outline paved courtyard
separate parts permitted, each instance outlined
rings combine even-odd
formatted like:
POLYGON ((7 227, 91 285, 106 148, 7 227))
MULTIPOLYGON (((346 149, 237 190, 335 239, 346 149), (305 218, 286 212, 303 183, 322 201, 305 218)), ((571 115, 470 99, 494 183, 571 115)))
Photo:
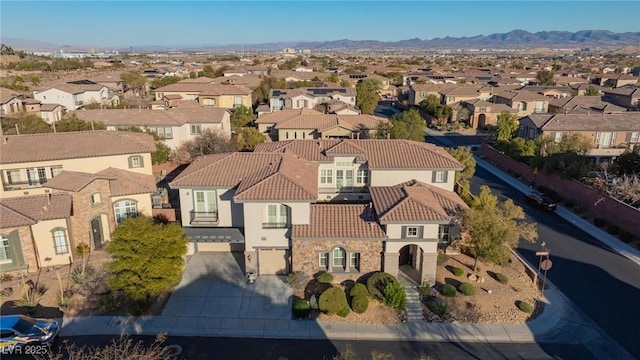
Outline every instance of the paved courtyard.
POLYGON ((279 276, 259 276, 254 285, 247 283, 241 266, 242 254, 223 253, 211 252, 198 252, 192 256, 187 265, 181 281, 172 294, 165 307, 162 315, 210 318, 249 319, 291 319, 291 299, 292 291, 286 283, 286 278, 279 276))

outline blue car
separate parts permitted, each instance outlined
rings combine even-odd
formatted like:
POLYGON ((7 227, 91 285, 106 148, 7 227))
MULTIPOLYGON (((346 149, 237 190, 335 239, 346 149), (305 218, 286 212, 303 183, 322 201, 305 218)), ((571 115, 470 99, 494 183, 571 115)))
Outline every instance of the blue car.
POLYGON ((0 317, 0 351, 10 347, 25 345, 47 344, 52 342, 57 336, 60 328, 57 321, 48 319, 37 319, 23 315, 4 315, 0 317))

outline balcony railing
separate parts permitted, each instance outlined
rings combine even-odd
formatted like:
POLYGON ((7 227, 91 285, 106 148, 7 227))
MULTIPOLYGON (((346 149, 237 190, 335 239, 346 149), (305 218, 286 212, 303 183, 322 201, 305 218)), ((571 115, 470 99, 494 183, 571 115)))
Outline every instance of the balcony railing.
POLYGON ((190 211, 190 224, 206 224, 213 225, 217 224, 219 220, 218 215, 218 211, 204 212, 190 211))
POLYGON ((338 193, 368 193, 368 188, 366 187, 345 186, 340 188, 332 187, 320 187, 319 189, 319 193, 323 194, 338 193))
POLYGON ((273 229, 286 228, 290 228, 291 226, 291 222, 279 223, 275 222, 277 223, 263 223, 262 226, 263 229, 273 229))
POLYGON ((35 179, 37 180, 23 181, 19 181, 21 182, 16 181, 9 183, 4 183, 3 181, 3 187, 5 191, 18 190, 30 188, 33 188, 42 187, 42 184, 46 183, 47 179, 35 179))

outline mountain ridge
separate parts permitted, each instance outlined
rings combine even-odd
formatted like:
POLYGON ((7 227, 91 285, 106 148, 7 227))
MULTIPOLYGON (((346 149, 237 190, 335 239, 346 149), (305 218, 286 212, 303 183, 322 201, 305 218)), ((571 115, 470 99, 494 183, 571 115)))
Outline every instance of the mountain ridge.
MULTIPOLYGON (((287 47, 317 50, 344 49, 369 49, 373 50, 394 49, 456 49, 461 48, 520 49, 541 47, 556 48, 583 48, 587 47, 610 48, 621 48, 627 46, 637 46, 640 42, 640 32, 631 32, 617 33, 606 30, 581 30, 576 32, 564 31, 542 31, 534 33, 519 29, 515 29, 506 33, 495 33, 487 35, 481 35, 458 37, 439 37, 428 39, 413 38, 394 41, 366 40, 355 40, 345 39, 322 41, 283 41, 254 44, 237 44, 215 45, 200 44, 194 45, 133 45, 135 51, 208 50, 280 50, 287 47)), ((2 42, 16 50, 33 51, 86 51, 90 49, 108 51, 128 51, 131 47, 92 47, 80 45, 60 45, 37 40, 10 38, 2 38, 2 42)))

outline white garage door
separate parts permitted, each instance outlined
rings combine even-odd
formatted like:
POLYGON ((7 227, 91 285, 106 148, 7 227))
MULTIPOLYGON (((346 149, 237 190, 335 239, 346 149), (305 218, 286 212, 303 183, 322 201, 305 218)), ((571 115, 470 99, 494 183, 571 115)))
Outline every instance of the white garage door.
POLYGON ((288 259, 288 249, 259 249, 259 275, 280 274, 284 274, 288 273, 288 265, 287 267, 288 259))

